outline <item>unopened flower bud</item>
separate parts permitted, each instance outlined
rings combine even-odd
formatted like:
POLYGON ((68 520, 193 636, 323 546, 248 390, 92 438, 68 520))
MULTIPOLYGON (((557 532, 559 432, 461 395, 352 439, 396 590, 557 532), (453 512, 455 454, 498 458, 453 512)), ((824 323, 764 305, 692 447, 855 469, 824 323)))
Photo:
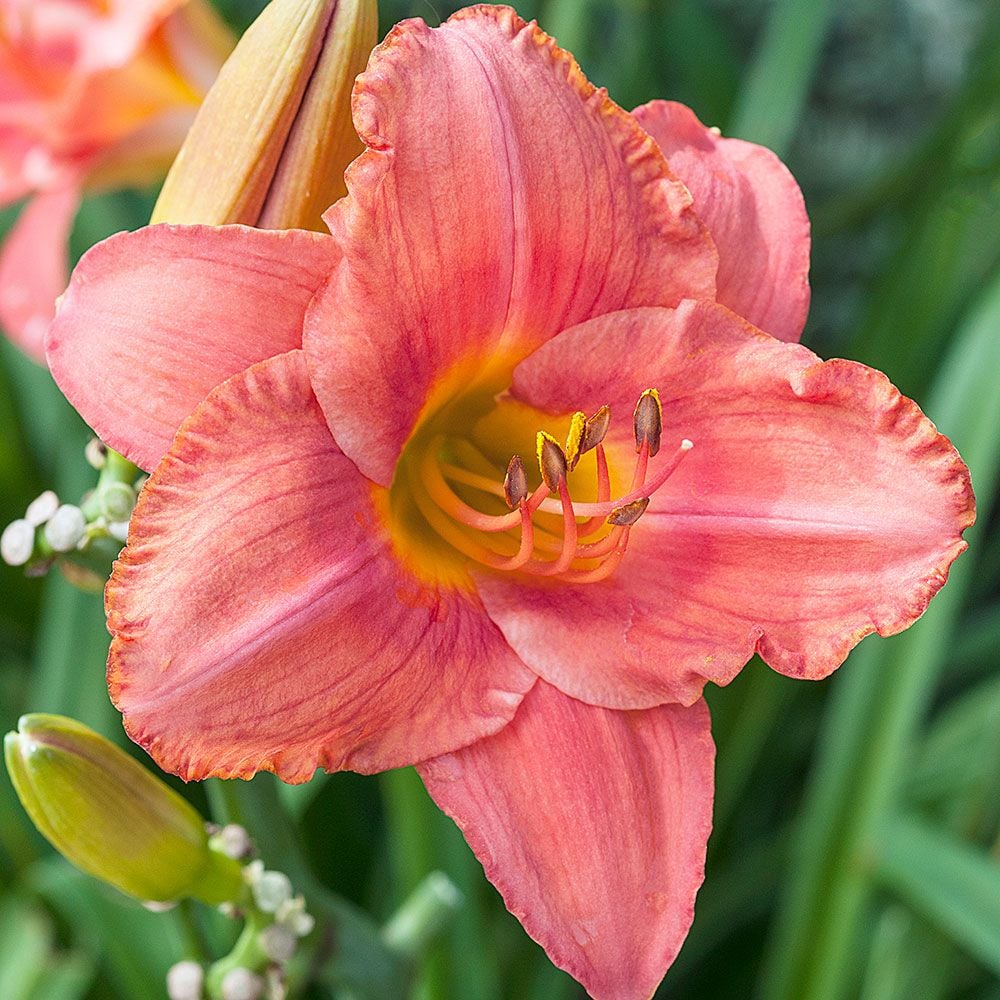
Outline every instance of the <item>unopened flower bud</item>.
POLYGON ((290 880, 284 873, 276 871, 262 871, 257 878, 253 880, 251 886, 256 904, 264 913, 275 913, 281 906, 292 898, 292 888, 290 880))
POLYGON ((201 1000, 205 976, 203 968, 197 963, 192 961, 183 961, 176 964, 169 969, 166 978, 167 992, 169 1000, 201 1000))
POLYGON ((127 542, 129 527, 129 521, 112 522, 107 524, 107 530, 110 536, 123 544, 127 542))
POLYGON ((310 914, 306 912, 304 898, 300 895, 281 905, 275 913, 276 921, 289 929, 299 938, 305 937, 311 933, 315 925, 315 920, 310 914))
POLYGON ((261 949, 270 960, 282 964, 287 962, 294 956, 297 946, 297 936, 290 928, 277 922, 265 928, 259 935, 258 942, 261 949))
POLYGON ((99 470, 103 468, 106 463, 108 451, 107 447, 99 438, 92 438, 88 443, 85 449, 85 456, 88 463, 95 469, 99 470))
POLYGON ((354 78, 363 70, 377 38, 377 0, 273 0, 240 41, 212 87, 167 178, 153 214, 153 222, 220 224, 239 223, 273 229, 304 228, 325 231, 320 215, 346 192, 343 171, 362 149, 351 123, 350 101, 354 78))
POLYGON ((253 845, 250 836, 245 828, 237 824, 228 824, 212 835, 212 844, 224 854, 232 858, 239 860, 246 858, 252 853, 253 845))
POLYGON ((0 555, 5 563, 11 566, 22 566, 29 562, 34 551, 35 535, 35 528, 27 519, 18 519, 7 525, 0 537, 0 555))
POLYGON ((99 506, 101 515, 109 522, 127 522, 135 504, 136 495, 133 489, 125 483, 119 482, 111 482, 101 487, 99 491, 99 506))
POLYGON ((238 967, 227 972, 221 983, 221 992, 222 1000, 259 1000, 263 994, 265 985, 263 979, 246 968, 238 967))
POLYGON ((238 863, 210 849, 202 818, 187 801, 108 740, 79 723, 61 716, 36 714, 21 717, 17 730, 5 737, 6 764, 19 799, 39 830, 65 857, 81 869, 142 900, 167 901, 189 896, 211 904, 238 898, 243 891, 241 870, 238 863))
POLYGON ((74 505, 63 504, 53 515, 44 526, 43 532, 45 540, 53 551, 61 553, 68 552, 74 549, 83 538, 87 528, 85 516, 80 508, 74 505))
POLYGON ((43 525, 52 518, 59 508, 60 502, 57 495, 54 491, 48 490, 41 494, 28 505, 24 518, 35 528, 43 525))

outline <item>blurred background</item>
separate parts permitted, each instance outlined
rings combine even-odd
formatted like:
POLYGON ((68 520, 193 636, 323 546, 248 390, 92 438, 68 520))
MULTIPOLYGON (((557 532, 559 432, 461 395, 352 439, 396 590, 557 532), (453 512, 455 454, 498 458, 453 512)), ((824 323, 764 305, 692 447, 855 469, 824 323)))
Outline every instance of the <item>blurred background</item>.
MULTIPOLYGON (((813 221, 812 311, 803 341, 821 355, 850 357, 882 369, 953 439, 972 469, 980 516, 949 583, 923 619, 901 637, 867 639, 832 680, 811 684, 780 677, 756 661, 727 689, 708 689, 718 753, 716 824, 693 931, 657 996, 719 1000, 1000 1000, 1000 536, 994 515, 1000 444, 1000 6, 983 0, 550 0, 518 5, 578 57, 587 75, 627 108, 658 96, 684 101, 709 125, 774 148, 796 174, 813 221)), ((584 993, 551 964, 505 909, 454 826, 435 809, 412 770, 371 778, 337 773, 291 789, 262 775, 249 784, 208 782, 183 791, 207 815, 246 822, 270 865, 305 873, 384 921, 427 873, 441 868, 465 894, 461 914, 417 963, 413 1000, 573 1000, 584 993)), ((156 998, 166 970, 198 936, 215 945, 232 931, 206 911, 154 915, 70 867, 36 835, 0 772, 0 999, 156 998)), ((72 589, 57 572, 38 580, 0 566, 0 725, 11 730, 23 711, 65 712, 126 745, 103 682, 107 643, 100 597, 72 589)), ((82 453, 89 435, 40 368, 0 340, 0 523, 14 520, 44 487, 72 500, 94 483, 82 453)), ((147 222, 155 191, 141 190, 89 199, 72 240, 77 254, 108 234, 147 222)), ((429 1, 381 0, 382 31, 408 15, 437 23, 455 9, 429 1)), ((264 6, 254 0, 220 0, 217 6, 238 31, 264 6)), ((17 212, 0 212, 1 233, 17 212)))

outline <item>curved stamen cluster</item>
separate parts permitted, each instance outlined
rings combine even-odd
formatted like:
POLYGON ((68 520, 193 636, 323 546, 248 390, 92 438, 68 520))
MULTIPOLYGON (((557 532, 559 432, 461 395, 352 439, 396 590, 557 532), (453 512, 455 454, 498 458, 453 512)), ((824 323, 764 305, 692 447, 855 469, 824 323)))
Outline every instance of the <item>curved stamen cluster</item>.
POLYGON ((608 577, 619 564, 627 548, 630 531, 644 513, 653 494, 664 484, 693 444, 685 439, 653 476, 648 478, 648 460, 659 451, 663 415, 656 389, 649 389, 641 395, 634 413, 636 463, 628 492, 612 500, 608 462, 603 442, 610 424, 610 409, 605 405, 588 418, 581 412, 572 414, 566 444, 562 447, 551 434, 539 430, 536 441, 541 483, 532 491, 521 456, 512 456, 502 482, 440 459, 448 440, 441 434, 434 437, 420 459, 415 500, 426 521, 443 539, 471 560, 495 570, 514 571, 578 583, 596 582, 608 577), (575 502, 571 496, 567 477, 585 453, 594 450, 596 459, 596 502, 575 502), (455 490, 456 484, 504 500, 510 512, 506 514, 488 514, 468 504, 455 490))

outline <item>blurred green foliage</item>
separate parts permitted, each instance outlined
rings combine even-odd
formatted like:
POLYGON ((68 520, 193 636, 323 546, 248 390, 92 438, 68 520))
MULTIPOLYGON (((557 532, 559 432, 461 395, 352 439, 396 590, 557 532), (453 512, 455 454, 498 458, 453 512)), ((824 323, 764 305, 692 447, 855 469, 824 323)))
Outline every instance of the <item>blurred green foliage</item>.
MULTIPOLYGON (((627 108, 656 96, 684 100, 710 125, 776 147, 801 182, 814 224, 813 308, 804 341, 821 355, 843 355, 883 368, 956 442, 971 466, 980 512, 969 551, 924 619, 900 638, 866 640, 834 679, 814 685, 781 678, 755 661, 728 689, 709 691, 719 749, 716 826, 694 928, 660 995, 682 1000, 758 997, 762 1000, 998 1000, 1000 994, 1000 538, 994 506, 1000 443, 1000 8, 985 0, 531 0, 520 6, 576 53, 587 73, 627 108)), ((371 780, 344 773, 285 789, 264 775, 248 785, 189 787, 184 793, 221 820, 236 816, 258 834, 267 862, 361 905, 383 921, 429 870, 443 868, 466 895, 464 915, 421 964, 412 997, 422 1000, 569 1000, 583 994, 552 966, 500 903, 454 826, 435 809, 412 770, 371 780)), ((191 928, 178 913, 153 917, 70 869, 39 841, 0 775, 0 995, 6 1000, 153 997, 167 964, 189 951, 191 928)), ((105 637, 99 599, 73 591, 59 576, 31 581, 4 567, 0 623, 0 708, 7 729, 23 711, 65 712, 126 744, 103 687, 105 637)), ((87 434, 45 375, 4 343, 0 347, 0 520, 16 518, 44 484, 71 498, 88 485, 81 452, 87 434)), ((137 228, 148 215, 151 194, 105 196, 86 206, 73 241, 77 252, 117 228, 137 228)), ((383 29, 407 15, 437 23, 453 10, 427 1, 382 0, 383 29)), ((241 30, 264 4, 256 0, 219 0, 218 6, 241 30)), ((196 934, 218 945, 229 931, 211 913, 194 915, 196 934)))

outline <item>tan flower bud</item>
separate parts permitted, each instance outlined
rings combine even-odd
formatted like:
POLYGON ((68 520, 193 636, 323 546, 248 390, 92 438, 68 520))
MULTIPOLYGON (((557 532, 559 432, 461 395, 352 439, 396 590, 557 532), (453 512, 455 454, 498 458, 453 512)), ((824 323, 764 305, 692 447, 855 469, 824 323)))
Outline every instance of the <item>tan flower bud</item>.
POLYGON ((153 214, 152 222, 222 224, 237 223, 275 229, 300 228, 323 230, 321 213, 345 193, 343 170, 362 149, 351 122, 350 99, 354 79, 364 68, 377 37, 377 8, 375 0, 273 0, 242 38, 209 93, 165 183, 153 214))

